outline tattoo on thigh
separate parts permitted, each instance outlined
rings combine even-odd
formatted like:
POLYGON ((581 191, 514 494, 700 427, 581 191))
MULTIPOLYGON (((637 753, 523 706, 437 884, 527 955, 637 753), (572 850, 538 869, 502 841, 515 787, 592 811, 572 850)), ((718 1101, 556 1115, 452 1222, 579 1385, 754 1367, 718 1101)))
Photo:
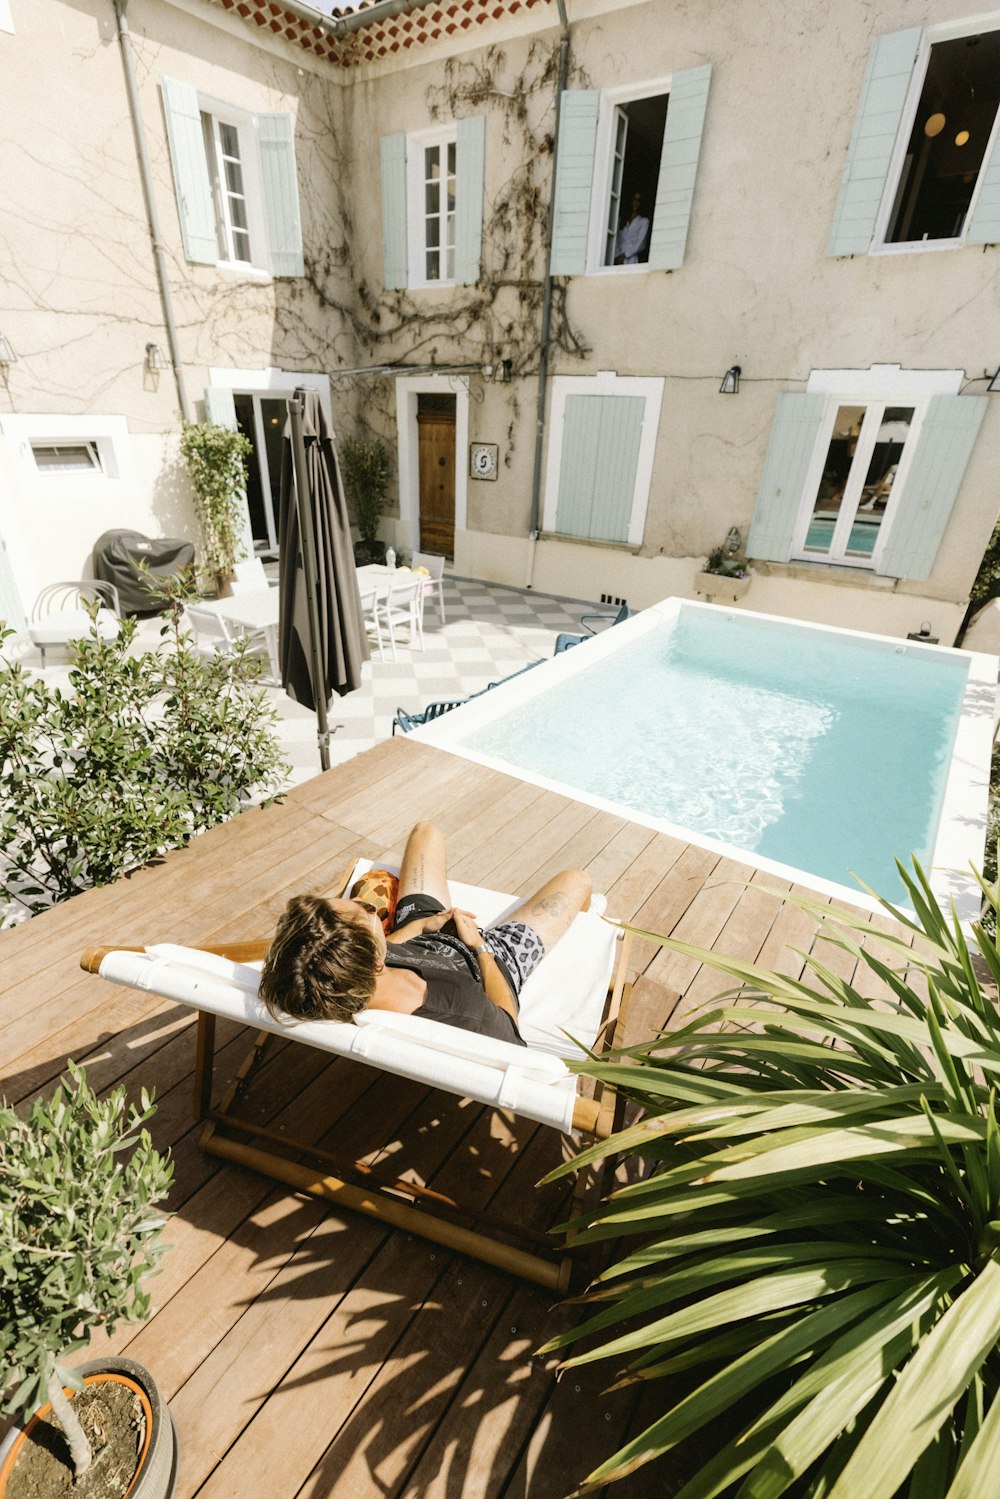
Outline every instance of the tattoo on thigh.
POLYGON ((533 902, 534 909, 556 917, 561 916, 566 913, 570 905, 569 899, 564 893, 553 893, 533 902))

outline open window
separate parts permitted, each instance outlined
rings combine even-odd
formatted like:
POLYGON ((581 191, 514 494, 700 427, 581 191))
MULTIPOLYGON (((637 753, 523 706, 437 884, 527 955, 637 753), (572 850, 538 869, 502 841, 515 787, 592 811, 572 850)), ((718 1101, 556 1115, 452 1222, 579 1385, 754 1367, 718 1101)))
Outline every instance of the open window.
POLYGON ((603 258, 604 266, 647 264, 669 98, 665 93, 614 105, 611 134, 610 179, 604 220, 606 225, 603 258))
POLYGON ((1000 28, 977 30, 968 22, 923 30, 915 28, 878 37, 872 45, 828 246, 829 255, 849 255, 1000 242, 1000 28))
POLYGON ((645 265, 651 269, 672 270, 683 264, 693 200, 712 68, 707 64, 652 82, 611 90, 569 90, 561 96, 556 168, 551 272, 558 275, 593 273, 645 265))
POLYGON ((186 82, 164 77, 160 80, 185 258, 194 263, 248 267, 277 276, 302 276, 304 267, 292 119, 289 115, 245 112, 203 95, 186 82))
POLYGON ((931 43, 914 117, 886 227, 885 243, 900 244, 955 240, 961 237, 993 134, 1000 100, 1000 31, 931 43))

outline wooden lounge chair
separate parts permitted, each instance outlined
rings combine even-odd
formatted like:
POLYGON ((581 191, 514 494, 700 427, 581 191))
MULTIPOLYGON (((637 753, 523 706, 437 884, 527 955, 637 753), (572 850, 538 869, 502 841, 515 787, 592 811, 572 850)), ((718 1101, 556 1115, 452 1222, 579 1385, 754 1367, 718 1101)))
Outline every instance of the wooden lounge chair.
MULTIPOLYGON (((552 1289, 566 1289, 572 1269, 571 1255, 555 1253, 539 1233, 517 1239, 510 1227, 407 1180, 381 1178, 369 1164, 350 1162, 235 1115, 233 1106, 243 1098, 270 1038, 276 1035, 483 1103, 575 1136, 604 1139, 615 1129, 616 1097, 607 1085, 588 1097, 565 1059, 611 1048, 622 1025, 630 989, 626 974, 629 936, 599 913, 603 897, 595 897, 590 911, 583 914, 525 984, 521 996, 522 1047, 412 1015, 366 1010, 353 1023, 275 1021, 256 996, 267 940, 199 950, 164 943, 141 949, 88 948, 80 966, 113 983, 144 990, 198 1009, 197 1051, 194 1079, 195 1117, 206 1121, 199 1143, 205 1151, 263 1172, 299 1190, 345 1205, 552 1289), (211 1107, 216 1020, 222 1018, 257 1029, 255 1044, 218 1108, 211 1107)), ((507 895, 450 881, 452 902, 475 912, 482 923, 494 922, 519 903, 507 895)), ((372 863, 362 859, 336 885, 347 892, 372 863)), ((576 1207, 598 1185, 592 1173, 577 1183, 576 1207)))

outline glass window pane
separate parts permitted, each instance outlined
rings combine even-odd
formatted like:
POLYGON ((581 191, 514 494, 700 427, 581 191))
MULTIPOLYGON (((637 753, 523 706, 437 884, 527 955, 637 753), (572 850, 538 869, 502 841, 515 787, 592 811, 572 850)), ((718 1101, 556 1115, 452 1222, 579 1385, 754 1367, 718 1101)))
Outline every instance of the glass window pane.
POLYGON ((838 409, 804 546, 804 551, 820 555, 829 552, 854 457, 866 408, 855 406, 843 406, 838 409))
POLYGON ((234 259, 246 262, 250 262, 250 243, 248 234, 245 230, 233 228, 233 237, 234 259))
POLYGON ((429 281, 440 279, 440 256, 439 251, 435 250, 427 252, 426 259, 426 276, 429 281))
POLYGON ((244 191, 242 168, 238 161, 224 159, 225 177, 227 190, 242 195, 244 191))
POLYGON ((871 557, 878 537, 914 414, 913 408, 887 408, 883 415, 865 478, 855 519, 846 548, 847 556, 871 557))
POLYGON ((239 159, 239 148, 238 133, 233 126, 220 122, 219 127, 220 139, 224 155, 239 159))
POLYGON ((231 218, 235 232, 241 230, 246 232, 248 228, 246 201, 240 197, 231 197, 229 201, 231 218))
POLYGON ((440 178, 440 147, 434 146, 425 149, 425 178, 436 181, 440 178))
POLYGON ((437 213, 439 209, 440 193, 439 185, 435 182, 429 181, 425 185, 425 213, 429 215, 437 213))

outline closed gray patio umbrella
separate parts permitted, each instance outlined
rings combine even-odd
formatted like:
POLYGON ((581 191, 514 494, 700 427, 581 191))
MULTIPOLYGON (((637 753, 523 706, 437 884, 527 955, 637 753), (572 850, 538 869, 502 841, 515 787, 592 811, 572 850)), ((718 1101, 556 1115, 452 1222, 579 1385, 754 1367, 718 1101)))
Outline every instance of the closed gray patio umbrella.
POLYGON ((331 697, 355 690, 361 683, 362 665, 369 657, 345 499, 334 445, 316 392, 299 389, 288 404, 289 418, 285 431, 280 500, 279 649, 283 687, 292 698, 317 711, 321 767, 329 766, 326 710, 331 697))

